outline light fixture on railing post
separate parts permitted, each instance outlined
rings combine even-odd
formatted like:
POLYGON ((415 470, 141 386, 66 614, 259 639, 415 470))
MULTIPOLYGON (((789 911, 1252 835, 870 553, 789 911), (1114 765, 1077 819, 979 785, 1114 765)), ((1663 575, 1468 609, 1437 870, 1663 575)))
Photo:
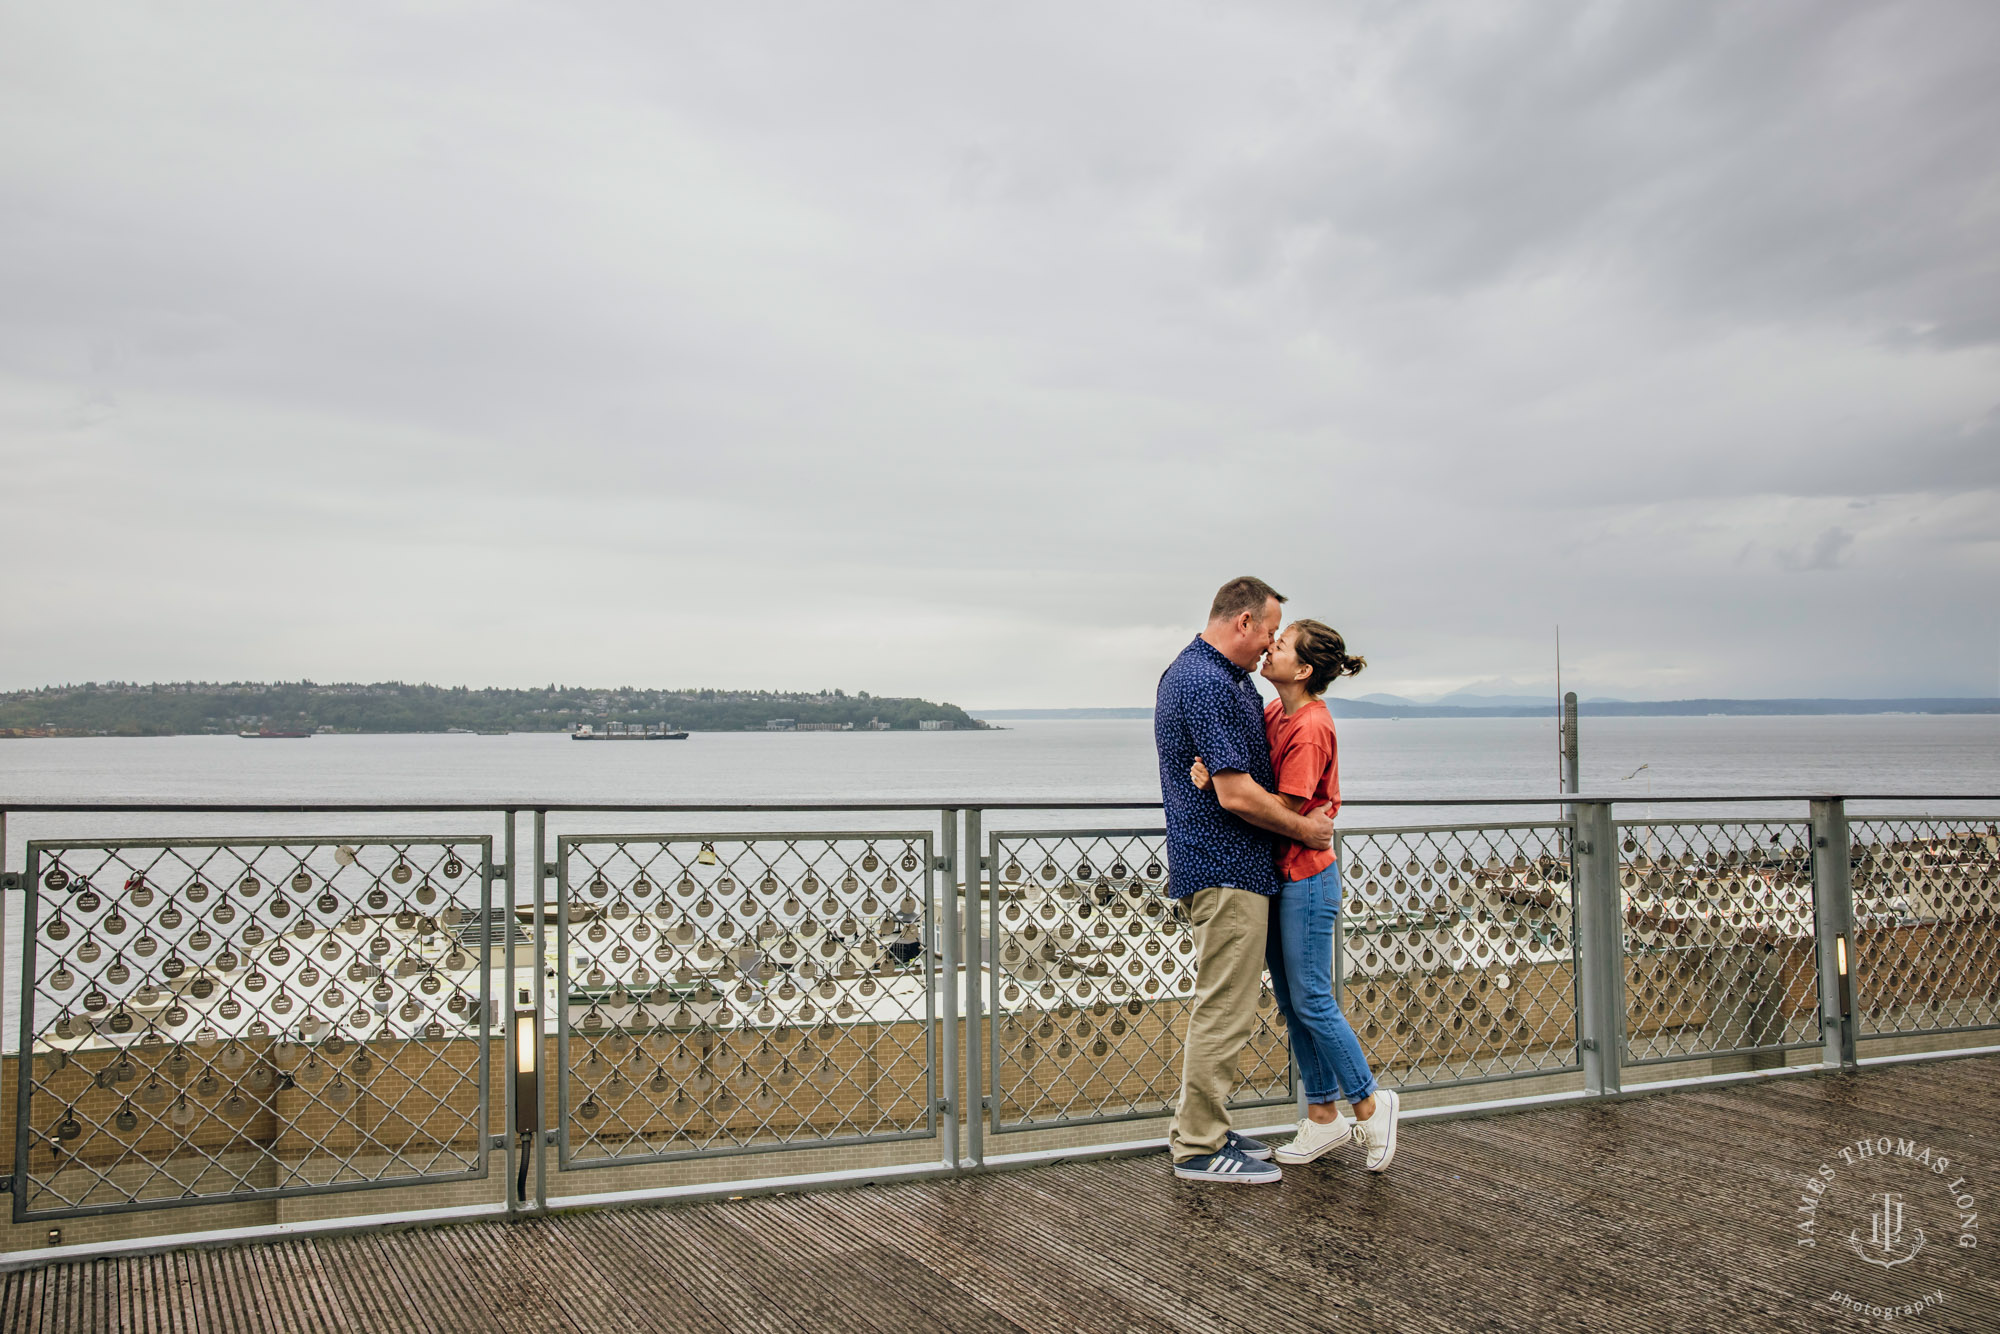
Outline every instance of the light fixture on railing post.
POLYGON ((526 1182, 535 1134, 538 1105, 537 1080, 541 1040, 538 1012, 529 1003, 529 990, 524 988, 519 991, 513 1017, 514 1043, 514 1086, 515 1129, 520 1141, 520 1163, 515 1188, 516 1203, 525 1203, 526 1182))
POLYGON ((1852 1020, 1852 987, 1850 971, 1847 933, 1843 932, 1836 936, 1836 947, 1840 1010, 1843 1020, 1852 1020))
POLYGON ((1842 798, 1830 797, 1811 801, 1812 882, 1815 936, 1821 997, 1820 1004, 1824 1066, 1852 1068, 1856 1062, 1852 970, 1854 907, 1851 833, 1842 798))

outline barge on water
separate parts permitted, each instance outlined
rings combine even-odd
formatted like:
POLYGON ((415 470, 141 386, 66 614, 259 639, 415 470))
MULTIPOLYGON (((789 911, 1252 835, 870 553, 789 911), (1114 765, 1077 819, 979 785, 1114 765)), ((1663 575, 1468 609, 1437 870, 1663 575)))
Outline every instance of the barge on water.
POLYGON ((662 726, 627 725, 612 723, 603 732, 588 724, 580 725, 571 734, 571 739, 579 741, 596 740, 644 740, 648 741, 688 739, 689 733, 684 730, 671 730, 662 726))

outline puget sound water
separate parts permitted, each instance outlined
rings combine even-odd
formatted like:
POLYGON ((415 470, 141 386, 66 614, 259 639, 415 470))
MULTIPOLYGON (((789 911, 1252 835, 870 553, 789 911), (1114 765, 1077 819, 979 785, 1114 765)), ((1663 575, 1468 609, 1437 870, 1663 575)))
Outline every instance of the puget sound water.
MULTIPOLYGON (((1158 798, 1149 721, 1015 721, 998 731, 930 733, 696 733, 685 742, 578 744, 561 735, 324 735, 293 741, 214 736, 0 740, 0 799, 132 801, 454 800, 659 801, 1158 798)), ((1895 715, 1786 717, 1590 718, 1581 723, 1584 788, 1594 792, 1632 788, 1623 778, 1644 763, 1656 794, 1722 791, 1992 790, 2000 780, 2000 715, 1895 715)), ((1338 723, 1342 779, 1349 798, 1534 794, 1552 791, 1557 773, 1552 719, 1344 719, 1338 723)))
MULTIPOLYGON (((982 801, 1159 800, 1150 721, 1019 721, 989 733, 696 733, 686 741, 580 745, 559 734, 317 736, 306 740, 244 739, 233 736, 0 740, 0 802, 656 802, 660 803, 908 800, 967 805, 982 801)), ((1590 719, 1581 727, 1583 790, 1621 796, 1621 819, 1733 814, 1802 819, 1804 802, 1758 807, 1682 806, 1651 801, 1671 794, 1820 793, 2000 793, 2000 715, 1590 719)), ((1540 719, 1369 719, 1338 722, 1345 830, 1396 825, 1554 820, 1558 806, 1370 807, 1367 799, 1551 796, 1558 785, 1554 722, 1540 719)), ((14 814, 6 822, 5 867, 21 869, 29 839, 487 834, 500 855, 503 820, 481 814, 14 814)), ((733 831, 939 830, 939 817, 924 812, 860 813, 558 814, 549 816, 549 834, 733 831)), ((1157 810, 1106 811, 990 812, 986 828, 1157 828, 1157 810)), ((4 1047, 16 1046, 22 896, 6 895, 4 1047)), ((1995 815, 2000 803, 1868 803, 1867 810, 1995 815)))

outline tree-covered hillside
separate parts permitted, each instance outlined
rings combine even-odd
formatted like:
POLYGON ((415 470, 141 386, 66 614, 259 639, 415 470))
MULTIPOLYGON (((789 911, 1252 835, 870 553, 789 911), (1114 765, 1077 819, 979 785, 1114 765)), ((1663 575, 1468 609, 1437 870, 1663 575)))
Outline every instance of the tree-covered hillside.
POLYGON ((476 689, 399 683, 323 684, 302 681, 273 683, 89 683, 0 694, 0 733, 169 735, 253 729, 420 732, 457 729, 565 732, 580 723, 666 724, 689 731, 760 729, 775 719, 866 728, 872 720, 895 730, 913 730, 923 721, 940 721, 965 730, 984 726, 956 706, 915 699, 826 692, 606 689, 561 685, 532 689, 476 689))

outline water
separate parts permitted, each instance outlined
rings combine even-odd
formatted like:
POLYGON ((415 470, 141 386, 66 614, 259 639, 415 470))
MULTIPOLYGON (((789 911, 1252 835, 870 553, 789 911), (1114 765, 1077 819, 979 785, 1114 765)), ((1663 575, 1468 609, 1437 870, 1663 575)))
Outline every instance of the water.
MULTIPOLYGON (((1108 799, 1155 803, 1159 795, 1149 721, 1025 721, 988 733, 697 734, 685 742, 579 745, 560 735, 321 736, 300 742, 228 737, 35 739, 0 742, 0 801, 229 802, 438 801, 512 803, 924 800, 951 803, 1108 799)), ((1648 797, 1710 793, 1905 792, 2000 794, 2000 716, 1926 716, 1586 719, 1582 735, 1584 789, 1621 794, 1624 818, 1724 813, 1727 807, 1648 806, 1648 797)), ((1368 808, 1367 799, 1543 796, 1556 788, 1554 722, 1534 718, 1339 722, 1345 828, 1397 824, 1551 819, 1557 807, 1368 808)), ((178 815, 142 814, 12 815, 6 829, 5 866, 20 868, 28 839, 295 834, 486 834, 501 847, 502 820, 476 814, 178 815)), ((936 815, 888 814, 553 815, 550 833, 703 830, 939 829, 936 815)), ((1157 811, 1117 812, 992 812, 987 828, 1156 826, 1157 811)), ((22 897, 7 895, 6 974, 17 980, 22 897)), ((0 1044, 15 1045, 18 982, 7 984, 0 1044)), ((1996 812, 2000 802, 1920 804, 1935 813, 1996 812)), ((1803 802, 1740 811, 1802 817, 1803 802)))
MULTIPOLYGON (((739 802, 747 801, 1159 799, 1149 721, 1018 721, 1003 731, 979 733, 698 733, 685 742, 577 744, 560 735, 321 736, 302 741, 248 740, 232 737, 26 739, 0 742, 0 801, 341 801, 739 802)), ((2000 792, 2000 715, 1646 718, 1584 719, 1582 768, 1586 791, 1662 795, 1710 792, 2000 792)), ((1343 786, 1350 802, 1372 798, 1518 796, 1552 792, 1557 778, 1551 719, 1476 719, 1346 720, 1339 723, 1343 786)))
MULTIPOLYGON (((685 742, 579 744, 554 734, 321 736, 294 741, 223 737, 30 739, 0 742, 0 801, 197 802, 429 801, 550 803, 918 800, 954 803, 1104 799, 1158 802, 1150 722, 1132 720, 1019 722, 1002 731, 946 733, 697 733, 685 742)), ((1624 797, 1621 815, 1720 814, 1729 807, 1648 806, 1648 797, 1712 793, 1898 792, 2000 794, 2000 715, 1874 717, 1656 718, 1585 719, 1581 736, 1584 789, 1624 797)), ((1370 808, 1368 799, 1536 796, 1556 790, 1554 723, 1545 719, 1369 719, 1338 723, 1345 826, 1552 818, 1556 807, 1370 808)), ((7 824, 6 866, 20 867, 28 838, 294 833, 501 833, 499 819, 474 815, 171 816, 167 815, 14 815, 7 824)), ((936 828, 936 819, 920 812, 892 814, 552 815, 551 833, 708 829, 936 828)), ((1156 812, 993 812, 988 828, 1154 825, 1156 812)), ((1927 802, 1938 813, 1994 808, 1927 802)), ((1800 803, 1755 813, 1803 815, 1800 803)))

